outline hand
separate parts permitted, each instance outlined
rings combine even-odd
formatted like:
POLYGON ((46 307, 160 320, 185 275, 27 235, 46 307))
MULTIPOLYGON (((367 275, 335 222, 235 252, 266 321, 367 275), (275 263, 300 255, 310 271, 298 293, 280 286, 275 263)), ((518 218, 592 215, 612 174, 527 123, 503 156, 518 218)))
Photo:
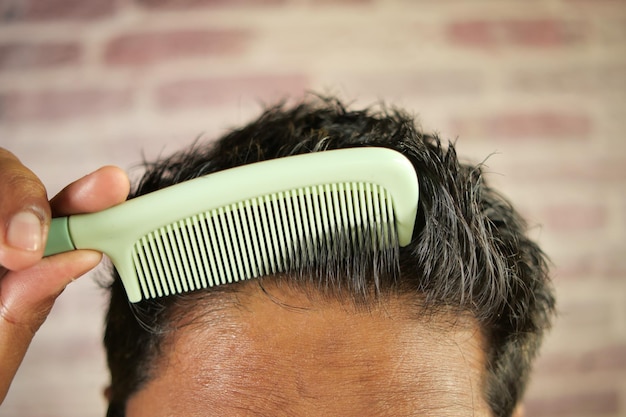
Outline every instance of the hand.
POLYGON ((104 167, 70 184, 48 203, 43 183, 10 152, 0 148, 0 405, 3 401, 13 378, 35 333, 45 320, 55 300, 68 284, 97 265, 102 257, 100 253, 86 250, 74 251, 42 259, 51 216, 58 216, 99 211, 125 201, 129 191, 129 182, 125 173, 117 167, 104 167))

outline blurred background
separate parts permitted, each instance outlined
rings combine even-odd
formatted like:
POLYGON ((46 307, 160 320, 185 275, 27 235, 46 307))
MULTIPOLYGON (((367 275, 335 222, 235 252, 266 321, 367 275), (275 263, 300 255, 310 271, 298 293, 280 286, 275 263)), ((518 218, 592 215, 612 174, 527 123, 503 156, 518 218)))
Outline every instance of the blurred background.
MULTIPOLYGON (((143 157, 150 159, 176 151, 200 137, 209 140, 255 117, 264 106, 285 98, 300 99, 310 91, 333 94, 359 107, 383 100, 416 113, 424 129, 456 142, 460 156, 472 162, 486 161, 489 178, 523 211, 532 226, 532 235, 541 242, 554 264, 554 282, 558 292, 559 317, 537 365, 526 402, 528 416, 626 417, 626 59, 626 1, 620 0, 145 0, 0 0, 0 145, 14 152, 44 180, 51 196, 69 182, 105 164, 118 164, 137 179, 143 157)), ((108 381, 101 341, 105 298, 93 275, 68 287, 37 336, 0 412, 0 416, 79 417, 104 415, 103 390, 108 381)))

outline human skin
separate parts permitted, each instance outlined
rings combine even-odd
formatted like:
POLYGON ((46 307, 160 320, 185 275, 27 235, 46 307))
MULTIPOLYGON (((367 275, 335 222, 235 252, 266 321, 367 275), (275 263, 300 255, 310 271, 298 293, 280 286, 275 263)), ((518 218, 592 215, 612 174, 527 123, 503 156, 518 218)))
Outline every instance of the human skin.
MULTIPOLYGON (((482 394, 482 376, 484 372, 483 341, 476 325, 470 318, 443 315, 430 317, 409 315, 402 300, 393 297, 381 299, 381 304, 369 310, 353 309, 343 303, 315 300, 298 291, 269 286, 266 293, 252 282, 213 306, 200 319, 194 320, 173 333, 156 364, 154 379, 129 400, 127 417, 217 415, 230 416, 267 415, 280 416, 335 415, 442 416, 489 416, 482 394)), ((105 167, 71 184, 49 202, 43 183, 11 153, 0 148, 0 403, 4 400, 12 380, 35 333, 44 321, 56 298, 69 283, 98 264, 101 255, 91 251, 76 251, 42 259, 50 217, 98 211, 125 201, 129 188, 128 178, 119 168, 105 167)))
POLYGON ((117 167, 104 167, 84 177, 69 185, 49 202, 45 188, 35 174, 21 163, 18 158, 5 149, 0 148, 0 405, 6 396, 12 380, 35 333, 45 320, 57 297, 68 284, 97 265, 102 255, 92 251, 75 251, 42 259, 51 216, 58 216, 99 211, 124 201, 129 193, 129 182, 125 173, 117 167))
POLYGON ((151 380, 128 402, 126 417, 204 416, 208 414, 229 417, 252 416, 468 416, 490 416, 484 395, 485 360, 482 335, 473 319, 448 313, 426 314, 411 312, 412 302, 405 297, 384 296, 371 308, 355 307, 353 303, 314 296, 291 287, 264 282, 263 287, 251 280, 233 293, 222 294, 208 307, 183 318, 180 326, 166 339, 151 380))

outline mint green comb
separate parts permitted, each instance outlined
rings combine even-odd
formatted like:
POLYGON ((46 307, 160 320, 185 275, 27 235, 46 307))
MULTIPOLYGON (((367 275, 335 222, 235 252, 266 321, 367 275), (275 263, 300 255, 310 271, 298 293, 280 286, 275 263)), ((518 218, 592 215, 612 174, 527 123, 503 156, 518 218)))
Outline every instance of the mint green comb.
POLYGON ((412 236, 418 201, 418 181, 412 164, 398 152, 382 148, 354 148, 319 152, 276 159, 225 170, 146 194, 101 212, 52 219, 45 256, 77 249, 91 249, 105 253, 117 268, 130 301, 134 302, 286 271, 290 266, 309 262, 314 255, 312 248, 330 250, 331 240, 338 235, 346 236, 357 246, 365 244, 378 249, 408 245, 412 236))

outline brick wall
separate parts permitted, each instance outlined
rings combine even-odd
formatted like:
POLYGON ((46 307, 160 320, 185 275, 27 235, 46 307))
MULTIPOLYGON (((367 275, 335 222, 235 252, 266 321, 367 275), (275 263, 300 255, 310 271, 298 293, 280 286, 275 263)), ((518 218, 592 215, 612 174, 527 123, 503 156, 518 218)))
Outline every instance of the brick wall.
MULTIPOLYGON (((331 93, 360 104, 370 104, 381 98, 419 114, 424 128, 458 141, 459 153, 474 161, 486 160, 492 180, 525 212, 554 263, 554 277, 559 297, 560 317, 542 355, 526 401, 529 416, 626 417, 626 138, 626 3, 622 0, 368 0, 0 0, 0 144, 15 152, 45 180, 51 194, 71 180, 103 164, 119 164, 136 176, 142 150, 148 158, 174 151, 200 136, 210 138, 257 115, 262 103, 270 103, 284 96, 300 97, 308 90, 331 93)), ((94 279, 85 279, 68 288, 35 341, 0 413, 4 416, 72 417, 104 415, 101 389, 107 381, 100 341, 103 299, 94 279)))

